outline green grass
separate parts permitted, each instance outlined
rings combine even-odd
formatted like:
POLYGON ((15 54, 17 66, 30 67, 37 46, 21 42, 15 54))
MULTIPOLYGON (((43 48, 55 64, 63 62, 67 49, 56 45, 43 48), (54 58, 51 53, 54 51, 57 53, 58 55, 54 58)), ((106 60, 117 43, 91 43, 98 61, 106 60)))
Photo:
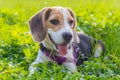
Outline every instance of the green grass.
POLYGON ((68 0, 19 0, 0 0, 0 80, 53 80, 119 80, 120 78, 120 12, 120 1, 118 0, 76 0, 72 1, 68 0), (103 56, 99 58, 91 58, 82 65, 78 67, 78 72, 71 74, 69 74, 64 66, 59 66, 55 63, 41 63, 37 65, 36 64, 37 69, 36 73, 33 76, 29 77, 28 75, 29 73, 28 68, 31 63, 35 60, 39 46, 39 44, 33 41, 30 34, 28 27, 28 19, 39 10, 47 6, 61 6, 68 7, 72 8, 75 13, 77 18, 78 26, 76 29, 77 31, 81 29, 87 34, 97 39, 101 39, 105 44, 106 49, 103 56))

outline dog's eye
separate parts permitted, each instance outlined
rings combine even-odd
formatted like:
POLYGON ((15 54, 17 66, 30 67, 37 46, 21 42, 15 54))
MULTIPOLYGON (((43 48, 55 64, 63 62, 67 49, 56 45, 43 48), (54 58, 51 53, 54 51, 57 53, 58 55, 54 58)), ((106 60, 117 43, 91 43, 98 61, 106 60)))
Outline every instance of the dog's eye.
POLYGON ((55 25, 59 24, 59 20, 55 19, 51 20, 50 19, 50 24, 51 22, 54 26, 55 25))
POLYGON ((70 20, 69 23, 71 26, 73 24, 73 20, 70 20))

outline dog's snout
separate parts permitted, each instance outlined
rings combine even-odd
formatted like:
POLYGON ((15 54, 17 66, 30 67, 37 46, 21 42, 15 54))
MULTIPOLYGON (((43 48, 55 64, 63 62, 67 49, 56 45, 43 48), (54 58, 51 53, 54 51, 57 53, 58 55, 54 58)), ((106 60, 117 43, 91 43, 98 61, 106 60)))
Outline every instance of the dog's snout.
POLYGON ((68 32, 66 32, 62 34, 64 40, 68 42, 72 39, 72 34, 68 32))

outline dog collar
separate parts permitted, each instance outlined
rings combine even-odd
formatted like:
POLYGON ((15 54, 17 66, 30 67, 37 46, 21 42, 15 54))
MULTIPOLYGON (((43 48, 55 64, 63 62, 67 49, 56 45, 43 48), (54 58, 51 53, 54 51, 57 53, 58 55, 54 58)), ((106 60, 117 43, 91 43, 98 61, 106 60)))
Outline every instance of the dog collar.
POLYGON ((61 65, 62 64, 65 62, 74 62, 72 63, 76 64, 76 56, 79 51, 79 47, 75 44, 73 44, 74 50, 74 55, 73 53, 74 59, 70 58, 67 58, 62 56, 58 56, 54 54, 51 54, 56 52, 57 51, 48 49, 45 47, 44 46, 41 42, 40 47, 41 51, 42 50, 45 55, 54 61, 58 63, 57 64, 61 65))

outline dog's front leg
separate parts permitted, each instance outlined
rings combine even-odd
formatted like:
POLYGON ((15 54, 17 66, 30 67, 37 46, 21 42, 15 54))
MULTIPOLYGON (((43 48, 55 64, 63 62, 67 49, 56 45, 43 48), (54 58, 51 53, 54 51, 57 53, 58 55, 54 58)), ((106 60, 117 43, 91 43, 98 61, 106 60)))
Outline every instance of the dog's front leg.
POLYGON ((77 67, 74 63, 70 62, 64 62, 63 65, 68 69, 70 73, 72 72, 76 72, 77 71, 77 67))
POLYGON ((35 64, 44 63, 42 62, 47 62, 48 60, 44 54, 40 49, 38 52, 38 54, 36 60, 31 64, 29 68, 30 74, 29 75, 35 74, 34 73, 36 69, 34 66, 35 64))

